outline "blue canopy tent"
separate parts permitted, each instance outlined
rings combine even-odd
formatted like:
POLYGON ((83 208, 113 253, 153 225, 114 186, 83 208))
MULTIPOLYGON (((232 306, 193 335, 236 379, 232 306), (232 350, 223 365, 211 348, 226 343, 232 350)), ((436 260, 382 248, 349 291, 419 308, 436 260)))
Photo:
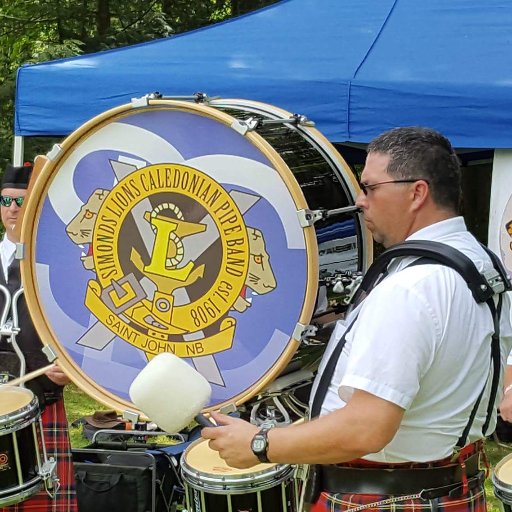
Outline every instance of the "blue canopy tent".
POLYGON ((21 67, 17 78, 15 132, 17 136, 66 135, 97 114, 153 91, 159 91, 166 96, 185 95, 203 91, 212 96, 244 98, 266 102, 309 117, 331 141, 365 143, 385 129, 401 125, 422 125, 434 127, 448 136, 457 147, 476 148, 512 148, 512 124, 509 120, 512 104, 512 11, 508 0, 451 0, 285 0, 269 7, 233 20, 174 37, 100 53, 21 67))

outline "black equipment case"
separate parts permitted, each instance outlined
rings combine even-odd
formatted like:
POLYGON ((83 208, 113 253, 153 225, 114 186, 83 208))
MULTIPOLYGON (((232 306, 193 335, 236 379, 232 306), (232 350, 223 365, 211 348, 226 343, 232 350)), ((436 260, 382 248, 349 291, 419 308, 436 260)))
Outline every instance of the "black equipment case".
MULTIPOLYGON (((85 448, 72 450, 77 490, 78 507, 81 512, 174 512, 183 499, 183 490, 179 473, 179 462, 175 456, 155 444, 143 442, 113 441, 98 441, 96 435, 92 444, 85 448)), ((139 439, 146 439, 148 432, 126 432, 125 435, 131 435, 139 439)), ((116 440, 120 432, 115 430, 116 440)), ((100 431, 96 434, 106 433, 110 431, 100 431)), ((180 448, 173 452, 181 452, 180 448)))

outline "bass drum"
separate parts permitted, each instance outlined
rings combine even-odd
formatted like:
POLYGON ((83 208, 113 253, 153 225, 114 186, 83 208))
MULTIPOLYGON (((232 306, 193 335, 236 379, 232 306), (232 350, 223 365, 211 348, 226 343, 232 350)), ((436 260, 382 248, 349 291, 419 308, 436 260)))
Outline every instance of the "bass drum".
POLYGON ((203 374, 212 385, 212 398, 205 411, 233 404, 239 406, 258 394, 287 369, 300 344, 301 334, 314 315, 320 273, 363 271, 371 257, 370 241, 358 214, 336 214, 312 225, 310 210, 339 208, 353 205, 358 188, 352 173, 329 142, 312 126, 293 122, 292 114, 265 104, 238 100, 218 100, 205 104, 172 100, 143 98, 101 114, 75 131, 48 154, 49 160, 31 187, 22 223, 21 242, 26 246, 22 269, 27 302, 40 336, 54 349, 65 372, 88 394, 116 411, 137 411, 127 395, 131 383, 152 356, 167 351, 177 354, 203 374))

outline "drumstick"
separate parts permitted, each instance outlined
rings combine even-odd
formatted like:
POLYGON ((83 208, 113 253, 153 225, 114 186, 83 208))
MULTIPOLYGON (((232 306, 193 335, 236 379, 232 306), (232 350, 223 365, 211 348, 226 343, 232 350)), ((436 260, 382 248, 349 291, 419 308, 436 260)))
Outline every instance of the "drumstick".
POLYGON ((55 366, 55 364, 51 364, 33 371, 27 374, 7 382, 1 385, 17 386, 40 376, 44 374, 55 366))

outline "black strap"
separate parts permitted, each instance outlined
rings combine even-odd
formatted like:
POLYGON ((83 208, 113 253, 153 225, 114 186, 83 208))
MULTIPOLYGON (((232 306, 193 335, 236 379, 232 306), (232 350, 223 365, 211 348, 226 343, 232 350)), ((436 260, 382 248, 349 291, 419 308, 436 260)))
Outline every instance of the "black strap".
MULTIPOLYGON (((432 259, 436 263, 444 265, 454 269, 463 277, 477 302, 487 302, 495 293, 484 276, 478 270, 469 257, 451 246, 438 242, 427 240, 409 240, 391 247, 382 253, 371 265, 363 279, 356 295, 367 293, 374 285, 378 277, 393 259, 404 257, 416 257, 432 259)), ((502 278, 505 290, 512 289, 510 282, 501 263, 496 269, 502 278)), ((495 256, 491 257, 492 252, 485 248, 493 262, 500 260, 495 256)))
MULTIPOLYGON (((498 389, 501 372, 500 327, 500 320, 503 295, 500 293, 498 297, 498 308, 495 304, 492 296, 485 301, 489 308, 493 319, 494 331, 491 341, 491 352, 492 380, 489 400, 487 408, 486 417, 482 429, 482 435, 485 436, 494 412, 495 403, 498 389)), ((483 287, 483 283, 478 284, 478 280, 474 278, 473 272, 467 270, 470 266, 478 272, 475 265, 464 254, 457 250, 449 247, 459 254, 452 253, 453 258, 452 264, 447 265, 438 258, 426 257, 422 257, 407 266, 410 267, 423 264, 442 264, 456 270, 463 277, 471 290, 470 281, 475 286, 483 287), (461 272, 468 272, 466 275, 461 272)), ((456 446, 460 448, 465 446, 484 393, 487 386, 489 375, 471 411, 468 421, 462 433, 457 442, 456 446)), ((501 276, 506 275, 500 261, 495 254, 486 247, 482 245, 486 252, 489 256, 495 268, 501 276)), ((507 282, 510 286, 510 280, 504 278, 505 289, 508 290, 507 282)), ((445 243, 443 248, 444 254, 448 254, 445 243)), ((485 282, 485 286, 489 287, 484 277, 479 273, 481 277, 485 282)), ((477 302, 483 302, 477 299, 474 292, 473 296, 477 302)), ((423 244, 424 240, 419 243, 423 244)))
POLYGON ((346 342, 346 337, 357 319, 357 314, 345 331, 342 337, 337 344, 330 357, 323 371, 317 388, 313 400, 311 408, 310 417, 313 418, 319 416, 323 402, 327 393, 330 384, 338 361, 346 342))
MULTIPOLYGON (((403 257, 420 257, 409 266, 424 264, 441 264, 457 271, 465 281, 475 300, 479 303, 486 302, 492 314, 494 326, 494 332, 491 343, 492 383, 486 418, 482 430, 484 437, 487 430, 494 411, 501 370, 500 337, 500 319, 502 304, 502 293, 499 294, 497 309, 493 297, 495 293, 485 277, 478 270, 470 258, 457 249, 443 243, 426 240, 410 240, 391 247, 382 253, 372 264, 365 275, 352 301, 352 307, 361 302, 387 273, 388 266, 392 259, 403 257)), ((311 411, 311 418, 318 416, 340 356, 346 341, 346 336, 356 321, 357 315, 345 332, 330 357, 323 372, 313 400, 311 411)), ((481 244, 491 260, 503 284, 504 291, 512 291, 512 285, 501 262, 497 256, 485 246, 481 244)), ((488 381, 487 379, 473 408, 466 426, 456 446, 464 447, 488 381)))

